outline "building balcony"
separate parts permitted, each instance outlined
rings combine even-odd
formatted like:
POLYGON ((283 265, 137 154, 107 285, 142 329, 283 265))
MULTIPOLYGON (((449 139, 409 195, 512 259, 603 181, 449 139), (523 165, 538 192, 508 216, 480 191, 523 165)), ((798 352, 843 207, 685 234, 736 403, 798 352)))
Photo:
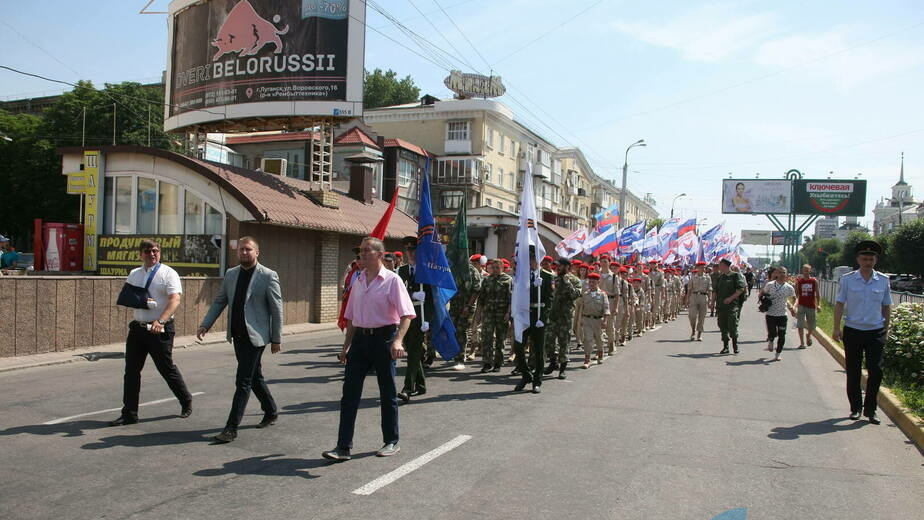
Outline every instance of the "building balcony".
POLYGON ((472 154, 472 144, 470 139, 464 140, 447 140, 444 141, 444 154, 472 154))

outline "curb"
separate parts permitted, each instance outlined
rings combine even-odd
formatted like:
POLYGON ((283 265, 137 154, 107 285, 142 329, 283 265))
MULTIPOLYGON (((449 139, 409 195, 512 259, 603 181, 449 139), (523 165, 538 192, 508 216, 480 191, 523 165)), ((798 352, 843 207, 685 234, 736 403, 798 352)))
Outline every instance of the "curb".
MULTIPOLYGON (((58 353, 48 353, 53 359, 23 359, 22 364, 6 365, 0 364, 0 375, 4 373, 22 370, 81 362, 97 361, 106 357, 95 357, 91 355, 107 349, 115 349, 124 350, 124 343, 100 345, 58 353)), ((224 331, 209 333, 204 340, 200 342, 195 340, 195 336, 186 336, 175 338, 174 349, 184 349, 207 346, 211 346, 227 342, 224 331)), ((282 336, 286 337, 317 332, 324 332, 338 330, 337 323, 313 324, 298 324, 283 328, 282 336)), ((4 360, 0 359, 0 363, 4 360)))
MULTIPOLYGON (((916 445, 918 449, 924 451, 924 420, 919 419, 907 409, 888 387, 881 386, 878 396, 878 405, 907 437, 916 445)), ((846 368, 845 354, 843 348, 837 344, 826 334, 817 328, 813 334, 819 342, 842 367, 846 368)), ((865 386, 867 378, 866 370, 864 369, 861 376, 861 384, 865 386)))

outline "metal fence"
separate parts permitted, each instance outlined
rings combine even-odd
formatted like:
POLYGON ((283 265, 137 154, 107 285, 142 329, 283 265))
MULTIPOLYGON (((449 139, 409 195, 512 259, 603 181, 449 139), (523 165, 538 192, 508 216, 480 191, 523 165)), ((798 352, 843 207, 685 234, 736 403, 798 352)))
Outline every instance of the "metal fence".
MULTIPOLYGON (((818 280, 821 298, 832 305, 834 305, 838 287, 838 281, 834 280, 818 280)), ((907 292, 891 291, 893 304, 906 303, 920 303, 924 304, 924 295, 916 294, 907 292)))

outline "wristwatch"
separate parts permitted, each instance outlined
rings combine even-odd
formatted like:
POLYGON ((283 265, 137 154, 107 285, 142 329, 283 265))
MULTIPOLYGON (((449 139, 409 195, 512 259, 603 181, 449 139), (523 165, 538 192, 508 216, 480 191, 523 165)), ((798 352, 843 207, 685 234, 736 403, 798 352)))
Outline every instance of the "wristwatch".
POLYGON ((167 323, 167 320, 159 319, 156 321, 163 326, 164 325, 167 323))

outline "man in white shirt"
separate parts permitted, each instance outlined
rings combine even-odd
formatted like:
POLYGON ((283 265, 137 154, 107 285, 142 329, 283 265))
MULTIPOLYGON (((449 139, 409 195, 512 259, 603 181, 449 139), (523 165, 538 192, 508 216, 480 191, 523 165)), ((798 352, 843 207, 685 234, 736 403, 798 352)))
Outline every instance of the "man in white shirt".
POLYGON ((126 282, 137 287, 145 287, 150 277, 147 309, 134 309, 134 319, 129 324, 129 332, 126 342, 123 406, 121 416, 110 423, 111 427, 138 423, 138 408, 141 380, 141 371, 149 354, 157 369, 181 404, 181 418, 189 417, 192 412, 192 397, 178 369, 171 358, 175 333, 174 313, 180 304, 182 291, 179 275, 169 266, 160 263, 161 248, 159 244, 151 240, 143 240, 140 245, 140 254, 143 265, 131 271, 126 282))

